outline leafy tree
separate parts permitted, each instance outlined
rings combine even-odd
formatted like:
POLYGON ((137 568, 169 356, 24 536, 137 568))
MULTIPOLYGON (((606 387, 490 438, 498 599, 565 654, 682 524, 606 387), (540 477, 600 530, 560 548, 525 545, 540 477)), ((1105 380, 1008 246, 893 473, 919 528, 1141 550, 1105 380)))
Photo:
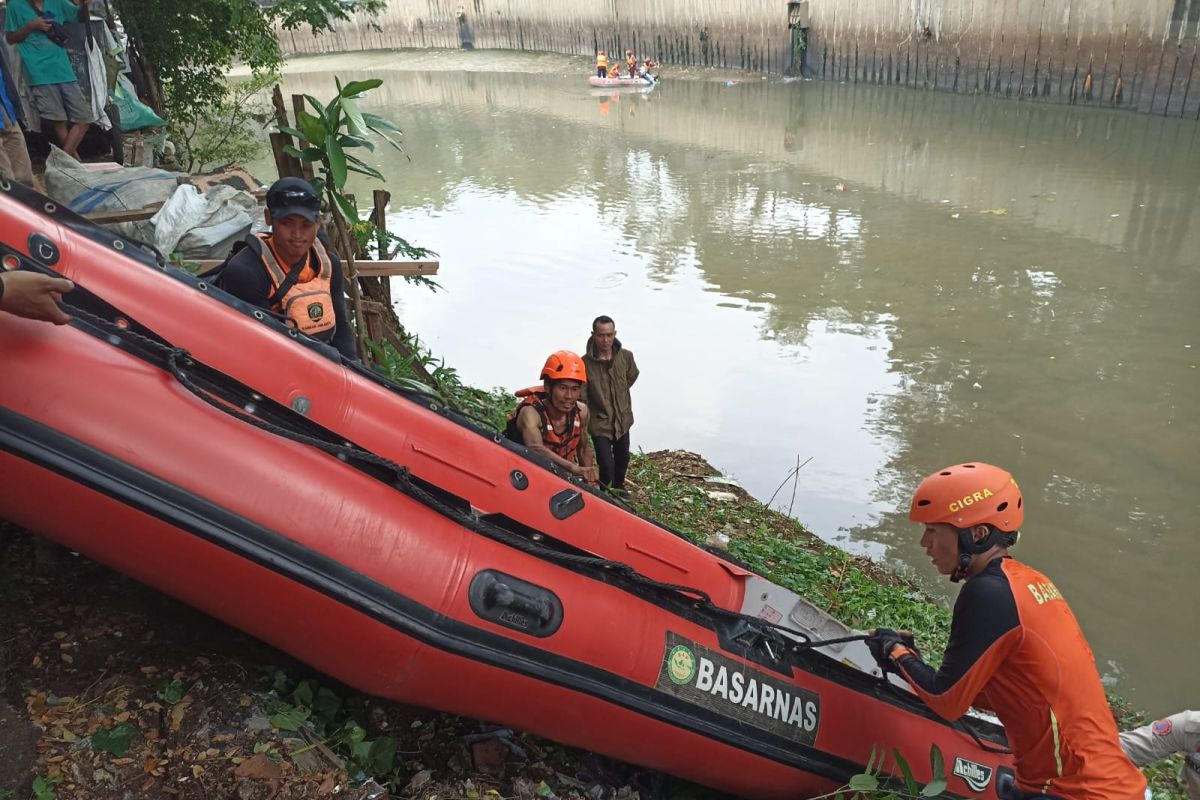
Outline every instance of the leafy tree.
POLYGON ((149 103, 159 114, 179 124, 190 125, 227 97, 226 73, 237 60, 247 65, 255 75, 277 71, 283 63, 275 26, 288 30, 307 24, 316 32, 328 31, 337 22, 347 20, 352 10, 375 15, 385 6, 387 0, 361 0, 357 5, 345 5, 339 0, 279 0, 270 4, 255 0, 114 0, 114 5, 126 29, 146 83, 149 103))
POLYGON ((192 116, 187 123, 173 118, 170 123, 171 138, 177 146, 177 165, 185 172, 202 172, 211 167, 231 162, 243 163, 257 158, 267 146, 261 121, 271 115, 270 103, 264 97, 265 93, 279 78, 278 73, 266 72, 258 76, 233 84, 225 97, 211 104, 203 116, 192 116))

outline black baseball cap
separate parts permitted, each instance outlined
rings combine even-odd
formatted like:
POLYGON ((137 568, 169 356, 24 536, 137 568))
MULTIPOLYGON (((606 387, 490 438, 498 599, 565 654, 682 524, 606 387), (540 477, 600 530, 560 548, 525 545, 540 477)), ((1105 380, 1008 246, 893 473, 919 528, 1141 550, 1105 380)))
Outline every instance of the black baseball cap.
POLYGON ((266 206, 272 217, 281 219, 293 215, 301 216, 311 222, 316 222, 320 209, 320 201, 311 184, 300 178, 289 177, 278 180, 269 187, 266 196, 266 206))

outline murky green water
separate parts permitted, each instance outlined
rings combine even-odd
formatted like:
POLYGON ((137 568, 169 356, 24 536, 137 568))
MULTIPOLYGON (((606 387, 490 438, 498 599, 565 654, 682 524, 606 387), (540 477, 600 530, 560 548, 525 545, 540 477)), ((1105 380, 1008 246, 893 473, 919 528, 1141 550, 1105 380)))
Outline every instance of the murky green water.
POLYGON ((797 462, 812 458, 774 501, 831 541, 914 571, 944 595, 903 511, 919 477, 950 462, 980 458, 1009 467, 1026 492, 1028 515, 1018 555, 1051 575, 1081 619, 1106 677, 1153 714, 1195 704, 1200 553, 1197 541, 1200 362, 1200 126, 1174 120, 907 91, 693 73, 644 94, 589 91, 585 63, 557 57, 486 53, 400 53, 295 61, 284 90, 331 95, 333 75, 386 78, 370 104, 403 126, 411 161, 379 150, 373 158, 391 178, 394 229, 441 254, 443 293, 402 290, 401 316, 473 384, 519 387, 532 383, 547 352, 583 346, 592 316, 610 314, 643 370, 635 392, 634 447, 698 450, 766 501, 797 462))

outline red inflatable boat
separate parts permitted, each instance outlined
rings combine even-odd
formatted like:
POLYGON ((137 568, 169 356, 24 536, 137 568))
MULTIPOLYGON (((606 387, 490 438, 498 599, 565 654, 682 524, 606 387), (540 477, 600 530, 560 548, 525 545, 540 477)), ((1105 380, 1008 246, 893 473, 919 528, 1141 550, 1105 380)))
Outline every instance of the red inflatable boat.
MULTIPOLYGON (((976 718, 946 724, 907 692, 881 679, 860 641, 836 642, 853 634, 802 598, 561 476, 517 446, 430 400, 341 361, 336 352, 171 266, 143 246, 118 237, 24 188, 0 180, 0 258, 4 267, 65 275, 78 285, 66 299, 75 321, 61 328, 0 314, 0 515, 223 619, 367 693, 500 722, 748 797, 794 799, 832 790, 865 766, 874 748, 899 748, 921 782, 931 780, 928 751, 935 742, 946 757, 949 794, 991 797, 1009 768, 1002 729, 976 718)), ((890 756, 883 770, 899 772, 890 756)))

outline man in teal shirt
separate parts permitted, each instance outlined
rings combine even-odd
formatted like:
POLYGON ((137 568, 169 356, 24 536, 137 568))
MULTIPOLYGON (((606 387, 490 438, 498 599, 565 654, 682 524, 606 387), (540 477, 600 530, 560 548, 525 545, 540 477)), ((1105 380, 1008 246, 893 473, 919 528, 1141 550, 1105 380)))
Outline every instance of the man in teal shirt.
POLYGON ((81 0, 81 8, 66 0, 9 0, 5 20, 6 41, 17 46, 40 119, 53 125, 60 147, 68 154, 78 159, 77 148, 94 116, 81 90, 66 50, 61 26, 65 23, 88 20, 88 0, 81 0))

